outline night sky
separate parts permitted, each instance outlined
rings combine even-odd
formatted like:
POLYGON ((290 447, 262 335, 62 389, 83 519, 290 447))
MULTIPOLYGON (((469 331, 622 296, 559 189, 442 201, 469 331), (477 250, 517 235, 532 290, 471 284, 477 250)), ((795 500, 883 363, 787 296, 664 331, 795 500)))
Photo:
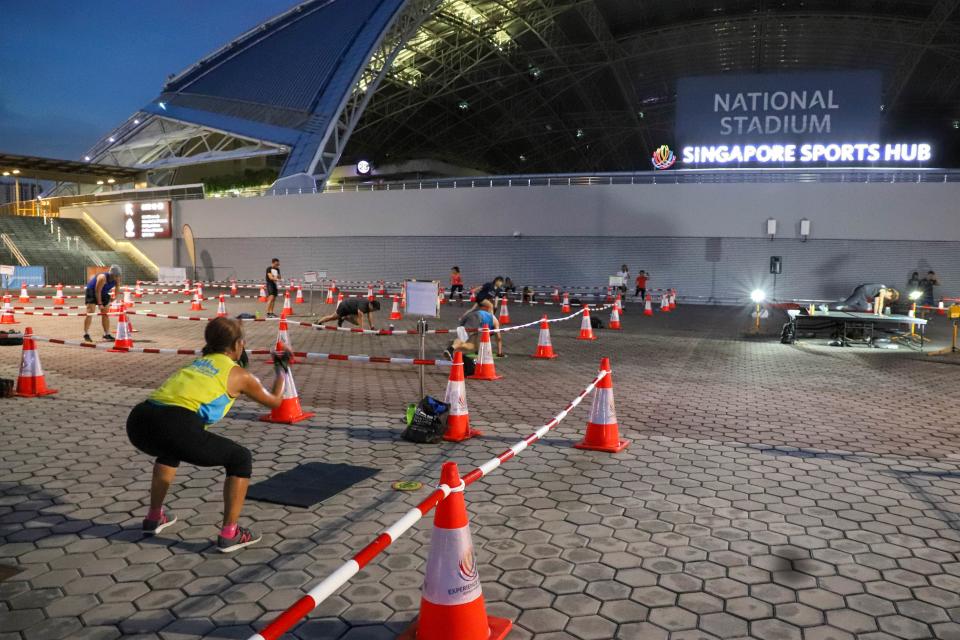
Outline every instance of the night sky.
POLYGON ((77 160, 95 141, 159 94, 166 76, 180 71, 248 29, 296 4, 294 0, 31 0, 0 0, 0 151, 77 160))

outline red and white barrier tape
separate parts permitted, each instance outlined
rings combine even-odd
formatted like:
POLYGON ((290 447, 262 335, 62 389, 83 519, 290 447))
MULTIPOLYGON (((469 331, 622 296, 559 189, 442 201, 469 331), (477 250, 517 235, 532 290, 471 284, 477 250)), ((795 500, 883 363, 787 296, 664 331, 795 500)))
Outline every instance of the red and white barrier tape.
POLYGON ((91 313, 81 312, 53 312, 47 311, 43 312, 35 311, 19 311, 16 315, 47 317, 73 317, 100 316, 104 315, 113 316, 118 316, 119 312, 109 312, 105 314, 98 312, 91 313))
POLYGON ((550 421, 499 455, 462 477, 463 486, 454 488, 442 484, 426 498, 386 529, 375 539, 313 588, 303 597, 277 617, 260 632, 250 636, 248 640, 275 640, 288 631, 346 583, 355 575, 427 514, 452 492, 459 491, 493 471, 502 464, 539 440, 560 422, 591 392, 608 372, 600 371, 598 376, 570 403, 550 421))
MULTIPOLYGON (((422 366, 437 366, 444 367, 452 365, 450 361, 445 360, 342 354, 334 354, 296 351, 292 354, 298 358, 303 358, 309 360, 327 360, 351 362, 370 364, 388 364, 422 366)), ((33 339, 39 341, 67 346, 75 346, 85 348, 120 352, 175 355, 202 355, 202 349, 140 347, 114 348, 113 342, 92 343, 76 340, 71 340, 52 338, 34 335, 33 339)), ((248 355, 272 355, 275 351, 267 349, 247 350, 248 355)))

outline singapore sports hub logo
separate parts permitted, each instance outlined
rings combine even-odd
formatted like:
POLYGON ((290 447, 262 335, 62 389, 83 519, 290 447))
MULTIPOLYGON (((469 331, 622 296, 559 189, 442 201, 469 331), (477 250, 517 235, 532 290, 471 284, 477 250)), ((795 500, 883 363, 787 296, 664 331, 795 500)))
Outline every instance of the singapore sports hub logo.
POLYGON ((478 574, 476 558, 472 548, 468 548, 464 553, 459 561, 458 568, 461 579, 467 582, 470 582, 477 579, 478 574))
POLYGON ((652 156, 651 161, 656 170, 664 170, 673 166, 676 161, 676 157, 668 145, 662 145, 657 149, 655 150, 652 156))

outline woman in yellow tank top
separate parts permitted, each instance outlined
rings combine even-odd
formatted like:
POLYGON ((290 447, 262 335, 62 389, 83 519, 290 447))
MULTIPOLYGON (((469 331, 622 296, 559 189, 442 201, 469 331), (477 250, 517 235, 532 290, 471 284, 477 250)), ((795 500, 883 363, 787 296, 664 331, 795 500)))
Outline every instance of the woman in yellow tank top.
POLYGON ((224 489, 224 517, 217 545, 221 552, 232 552, 259 541, 260 537, 237 524, 248 487, 252 469, 252 456, 248 449, 227 438, 210 432, 207 428, 225 416, 238 396, 244 395, 270 408, 280 407, 282 397, 286 357, 275 357, 275 380, 271 391, 267 391, 256 377, 237 364, 237 360, 245 362, 244 340, 241 323, 234 319, 216 318, 205 327, 203 356, 173 374, 143 402, 132 409, 127 422, 128 438, 137 449, 155 458, 150 496, 150 509, 142 524, 145 535, 154 535, 176 522, 176 517, 163 513, 163 502, 181 461, 204 467, 224 466, 227 474, 224 489))

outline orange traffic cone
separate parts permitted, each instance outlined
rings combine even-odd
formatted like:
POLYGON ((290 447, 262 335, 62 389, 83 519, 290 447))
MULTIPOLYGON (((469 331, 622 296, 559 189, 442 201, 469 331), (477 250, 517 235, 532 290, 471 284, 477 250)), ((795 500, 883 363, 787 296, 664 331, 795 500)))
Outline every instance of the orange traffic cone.
POLYGON ((204 310, 200 296, 199 288, 194 291, 194 295, 191 306, 191 311, 200 311, 204 310))
POLYGON ((608 286, 606 290, 605 303, 608 304, 613 302, 612 288, 608 286))
POLYGON ((46 388, 44 373, 33 336, 32 328, 28 327, 24 331, 22 358, 16 389, 16 395, 23 397, 34 397, 55 394, 58 390, 46 388))
MULTIPOLYGON (((293 347, 289 337, 288 325, 285 319, 280 318, 275 348, 276 353, 280 353, 286 350, 293 351, 293 347)), ((291 354, 289 362, 292 363, 298 363, 295 357, 291 354)), ((272 358, 268 358, 265 362, 272 363, 272 358)))
POLYGON ((384 296, 388 295, 387 294, 387 293, 384 280, 380 280, 379 283, 379 295, 384 296))
POLYGON ((652 304, 649 292, 645 297, 644 306, 644 310, 643 314, 646 316, 653 316, 652 304))
POLYGON ((510 318, 508 306, 508 298, 505 296, 501 301, 499 316, 499 321, 502 327, 510 323, 510 318))
POLYGON ((502 378, 496 374, 490 339, 489 328, 485 326, 481 330, 481 338, 478 353, 478 361, 476 365, 474 375, 470 376, 471 379, 482 380, 496 380, 502 378))
POLYGON ((283 400, 281 406, 272 410, 270 414, 260 417, 261 421, 276 423, 293 424, 314 416, 315 413, 303 411, 300 402, 291 370, 285 371, 281 369, 279 374, 284 376, 283 400))
POLYGON ((296 293, 295 300, 294 299, 295 304, 304 304, 304 299, 302 291, 302 286, 297 285, 297 289, 296 293))
POLYGON ((477 289, 474 288, 470 289, 470 293, 469 302, 474 303, 476 302, 476 290, 477 289))
POLYGON ((237 284, 235 279, 234 278, 231 282, 230 295, 233 296, 237 296, 238 294, 238 289, 237 284))
POLYGON ((21 290, 19 296, 19 303, 30 303, 30 298, 28 292, 26 283, 22 281, 21 286, 21 290))
POLYGON ((225 305, 225 298, 223 294, 219 295, 218 307, 216 317, 220 318, 223 317, 227 317, 227 313, 225 305))
POLYGON ((333 304, 335 300, 334 301, 334 296, 335 284, 332 282, 327 291, 326 299, 325 300, 325 304, 333 304))
POLYGON ((184 283, 184 287, 182 291, 183 296, 188 296, 192 294, 194 292, 193 288, 190 287, 191 281, 187 279, 184 283))
POLYGON ((584 305, 580 332, 578 339, 581 340, 596 340, 596 338, 593 334, 589 308, 587 305, 584 305))
POLYGON ((292 309, 289 290, 284 293, 284 303, 282 308, 280 318, 286 318, 293 315, 293 311, 292 309))
POLYGON ((943 300, 941 300, 940 302, 939 300, 937 311, 938 315, 945 315, 946 313, 943 300))
POLYGON ((609 329, 614 330, 622 330, 619 313, 616 304, 612 307, 608 327, 609 329))
POLYGON ((477 567, 477 555, 474 550, 463 492, 463 485, 455 462, 444 462, 441 472, 441 484, 452 488, 449 496, 440 502, 436 509, 429 553, 426 568, 419 616, 397 640, 504 640, 513 626, 510 620, 492 617, 487 614, 477 567))
POLYGON ((258 303, 263 303, 267 302, 267 297, 265 288, 262 284, 259 290, 258 299, 258 303))
POLYGON ((205 299, 202 282, 197 281, 196 286, 197 294, 201 302, 205 299))
POLYGON ((9 295, 5 295, 3 299, 3 309, 1 314, 0 312, 0 324, 20 324, 15 320, 14 311, 11 304, 11 299, 9 295))
POLYGON ((447 431, 442 439, 457 442, 462 441, 474 436, 483 435, 480 431, 472 430, 469 425, 469 415, 465 387, 464 371, 462 354, 458 350, 454 355, 448 382, 444 402, 450 405, 447 421, 447 431))
POLYGON ((675 290, 671 289, 669 292, 669 308, 671 311, 676 309, 676 297, 675 290))
POLYGON ((395 294, 392 299, 392 309, 389 318, 391 320, 398 320, 403 319, 399 309, 399 299, 395 294))
POLYGON ((618 293, 614 301, 614 306, 620 315, 623 315, 624 309, 622 299, 620 294, 618 293))
POLYGON ((621 451, 628 446, 629 441, 620 439, 615 409, 612 380, 609 358, 601 358, 600 370, 608 372, 596 386, 593 404, 588 422, 586 435, 583 441, 575 445, 575 448, 615 453, 621 451))
POLYGON ((137 299, 141 299, 143 295, 143 290, 141 285, 142 285, 141 281, 137 280, 135 285, 134 296, 137 299))
POLYGON ((367 290, 367 295, 366 297, 368 301, 373 301, 375 296, 374 297, 374 292, 373 285, 368 285, 367 290))
POLYGON ((669 312, 670 310, 669 302, 667 294, 663 293, 661 294, 660 311, 663 312, 669 312))
POLYGON ((342 292, 338 292, 336 302, 336 306, 339 307, 339 305, 343 302, 344 298, 344 296, 342 292))
POLYGON ((53 302, 54 302, 54 305, 61 305, 65 304, 65 300, 63 290, 63 284, 57 284, 56 291, 53 302))
POLYGON ((442 286, 438 286, 438 301, 440 305, 444 305, 447 301, 446 302, 445 292, 442 286))
POLYGON ((123 352, 133 347, 133 342, 129 332, 129 327, 127 317, 124 311, 121 309, 117 322, 115 341, 112 349, 108 350, 114 352, 123 352))
POLYGON ((130 292, 129 287, 124 287, 123 296, 123 306, 124 310, 128 310, 133 308, 134 304, 131 291, 130 292))
POLYGON ((570 313, 571 309, 569 299, 569 294, 565 292, 563 294, 563 300, 561 310, 564 313, 570 313))
POLYGON ((553 350, 549 329, 549 323, 546 315, 543 315, 540 322, 538 342, 534 357, 540 359, 552 359, 557 357, 553 350))

